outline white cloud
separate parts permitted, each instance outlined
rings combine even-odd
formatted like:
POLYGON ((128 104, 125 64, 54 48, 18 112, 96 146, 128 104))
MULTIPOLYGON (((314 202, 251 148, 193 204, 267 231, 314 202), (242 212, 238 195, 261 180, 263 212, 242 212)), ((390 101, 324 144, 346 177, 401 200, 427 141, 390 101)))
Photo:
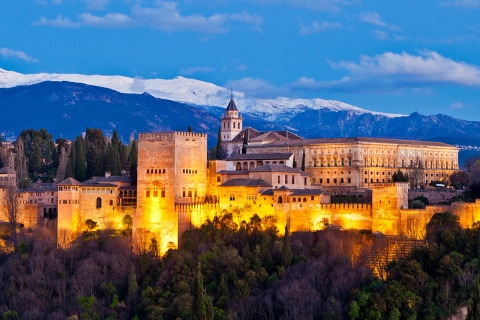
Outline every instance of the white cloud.
POLYGON ((288 89, 275 86, 265 80, 247 77, 237 80, 231 80, 226 83, 223 87, 231 88, 236 91, 240 91, 244 93, 248 96, 259 98, 268 98, 288 95, 288 89))
POLYGON ((334 22, 327 22, 325 21, 320 23, 314 20, 310 26, 300 26, 300 29, 299 33, 302 34, 309 34, 321 32, 331 29, 339 29, 343 27, 342 24, 334 22))
POLYGON ((455 102, 451 104, 450 103, 449 109, 455 109, 453 110, 464 109, 465 107, 465 105, 461 102, 455 102))
POLYGON ((337 11, 339 10, 341 5, 344 5, 349 3, 348 1, 340 0, 288 0, 288 3, 293 6, 299 7, 303 7, 308 8, 313 10, 328 11, 337 11))
POLYGON ((93 27, 103 28, 120 27, 126 26, 130 23, 131 19, 126 15, 118 13, 110 13, 103 16, 96 16, 89 13, 85 13, 80 15, 81 21, 81 25, 93 27))
POLYGON ((105 10, 105 8, 112 2, 109 0, 85 0, 86 6, 87 6, 87 10, 100 11, 105 10))
POLYGON ((392 31, 397 31, 401 29, 397 26, 393 24, 389 24, 383 21, 382 21, 381 17, 378 13, 374 12, 365 12, 360 14, 360 20, 367 23, 380 27, 386 28, 392 31))
POLYGON ((61 15, 59 15, 54 19, 46 19, 45 17, 41 17, 40 20, 33 22, 33 25, 41 25, 57 27, 66 28, 76 28, 81 26, 82 25, 78 22, 74 22, 69 18, 65 18, 61 15))
POLYGON ((22 60, 29 62, 38 62, 39 60, 27 55, 27 54, 22 51, 18 50, 14 50, 6 48, 0 48, 0 55, 5 58, 14 58, 22 60))
POLYGON ((350 91, 358 92, 365 91, 382 91, 395 92, 407 88, 415 89, 438 84, 452 84, 466 86, 480 87, 480 67, 452 60, 432 51, 424 51, 417 55, 412 55, 404 52, 400 54, 388 52, 373 57, 362 56, 358 63, 354 62, 342 61, 338 63, 331 63, 332 67, 346 70, 350 74, 339 80, 318 82, 310 78, 301 78, 289 86, 295 89, 302 88, 314 90, 323 89, 327 90, 350 91))
POLYGON ((236 22, 245 23, 251 25, 258 30, 264 19, 259 16, 251 14, 245 11, 231 14, 230 13, 214 14, 210 16, 204 16, 199 14, 187 15, 182 15, 179 11, 175 2, 163 1, 156 1, 154 7, 143 7, 139 5, 134 5, 131 11, 130 15, 119 13, 109 13, 103 16, 97 16, 90 13, 82 13, 78 21, 74 21, 69 18, 65 18, 60 15, 55 19, 48 19, 44 17, 32 24, 38 25, 45 25, 59 27, 80 27, 85 26, 102 28, 121 27, 140 27, 145 26, 171 32, 187 30, 203 33, 213 34, 218 33, 224 33, 228 31, 229 24, 236 22))
POLYGON ((476 9, 480 8, 480 0, 452 0, 450 1, 443 1, 441 5, 455 7, 460 7, 472 9, 476 9))
POLYGON ((379 40, 387 40, 389 39, 389 35, 385 31, 379 30, 374 30, 373 33, 375 38, 379 40))
POLYGON ((43 5, 60 5, 64 2, 61 0, 34 0, 35 3, 43 5))
POLYGON ((180 74, 185 75, 191 75, 199 73, 209 73, 214 71, 215 69, 207 67, 194 67, 192 68, 184 69, 180 70, 180 74))

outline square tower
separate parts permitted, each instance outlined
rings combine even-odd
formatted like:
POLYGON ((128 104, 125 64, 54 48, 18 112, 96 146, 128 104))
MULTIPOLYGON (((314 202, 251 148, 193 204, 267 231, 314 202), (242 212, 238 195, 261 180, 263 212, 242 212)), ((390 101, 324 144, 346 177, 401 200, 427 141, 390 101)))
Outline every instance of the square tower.
POLYGON ((162 252, 171 247, 177 246, 179 237, 183 231, 187 229, 190 224, 184 217, 179 218, 176 208, 179 205, 203 202, 206 194, 207 134, 184 132, 164 132, 162 133, 140 133, 138 141, 137 196, 137 207, 134 219, 134 237, 140 244, 149 246, 148 242, 154 239, 162 252))

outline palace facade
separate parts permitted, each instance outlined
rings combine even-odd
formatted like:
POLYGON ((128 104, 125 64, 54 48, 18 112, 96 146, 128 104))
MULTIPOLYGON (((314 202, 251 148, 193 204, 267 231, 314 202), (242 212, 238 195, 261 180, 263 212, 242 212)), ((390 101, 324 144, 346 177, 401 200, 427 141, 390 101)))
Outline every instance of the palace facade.
MULTIPOLYGON (((408 183, 393 183, 391 176, 399 170, 409 175, 411 186, 424 186, 433 181, 448 181, 449 175, 458 169, 458 149, 453 146, 436 142, 354 137, 344 138, 305 139, 289 131, 260 132, 252 128, 244 128, 242 119, 232 98, 221 120, 221 135, 226 156, 224 160, 207 161, 207 135, 202 133, 180 132, 140 133, 138 137, 138 154, 137 183, 133 186, 128 176, 114 176, 94 177, 84 182, 69 178, 58 184, 56 192, 47 188, 35 198, 30 190, 19 192, 18 196, 24 205, 38 203, 25 217, 39 224, 46 219, 56 219, 58 243, 62 245, 67 244, 80 233, 92 227, 86 220, 96 221, 96 228, 124 228, 127 220, 133 221, 133 238, 138 250, 156 245, 161 253, 178 246, 183 231, 199 226, 209 219, 230 212, 238 224, 256 214, 262 218, 273 217, 280 233, 288 223, 291 231, 322 229, 333 225, 345 229, 364 229, 393 235, 402 234, 419 239, 430 216, 446 208, 439 206, 427 207, 427 210, 408 210, 408 183), (357 203, 332 203, 332 195, 359 195, 357 203), (45 200, 56 202, 47 208, 45 200), (414 232, 406 227, 416 225, 414 232)), ((470 206, 461 219, 463 224, 468 225, 480 219, 480 203, 470 206)), ((452 208, 454 212, 463 213, 462 208, 452 208)))

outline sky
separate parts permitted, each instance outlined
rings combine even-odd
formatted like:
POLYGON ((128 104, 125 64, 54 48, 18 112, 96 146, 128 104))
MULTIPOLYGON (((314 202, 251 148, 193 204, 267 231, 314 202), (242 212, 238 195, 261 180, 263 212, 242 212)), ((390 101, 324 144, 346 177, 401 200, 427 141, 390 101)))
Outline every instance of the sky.
POLYGON ((480 121, 480 0, 405 0, 399 1, 363 0, 195 0, 173 1, 123 0, 2 0, 0 4, 0 68, 21 73, 74 73, 169 79, 179 76, 205 81, 246 93, 248 97, 265 98, 287 97, 296 98, 316 98, 337 100, 374 111, 407 114, 417 112, 427 115, 443 113, 461 119, 480 121))

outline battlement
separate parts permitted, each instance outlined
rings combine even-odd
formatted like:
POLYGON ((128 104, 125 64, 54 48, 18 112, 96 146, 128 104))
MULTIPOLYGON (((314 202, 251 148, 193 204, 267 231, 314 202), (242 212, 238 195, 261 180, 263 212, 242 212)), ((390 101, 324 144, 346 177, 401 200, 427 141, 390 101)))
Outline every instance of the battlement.
POLYGON ((139 133, 138 137, 139 141, 149 141, 168 140, 172 140, 177 136, 197 138, 206 138, 208 134, 204 133, 189 132, 179 131, 173 131, 171 132, 163 132, 143 133, 139 133))
POLYGON ((348 209, 362 210, 370 212, 372 207, 371 204, 363 203, 331 203, 325 204, 327 203, 322 203, 321 205, 320 203, 320 208, 324 210, 348 209))

